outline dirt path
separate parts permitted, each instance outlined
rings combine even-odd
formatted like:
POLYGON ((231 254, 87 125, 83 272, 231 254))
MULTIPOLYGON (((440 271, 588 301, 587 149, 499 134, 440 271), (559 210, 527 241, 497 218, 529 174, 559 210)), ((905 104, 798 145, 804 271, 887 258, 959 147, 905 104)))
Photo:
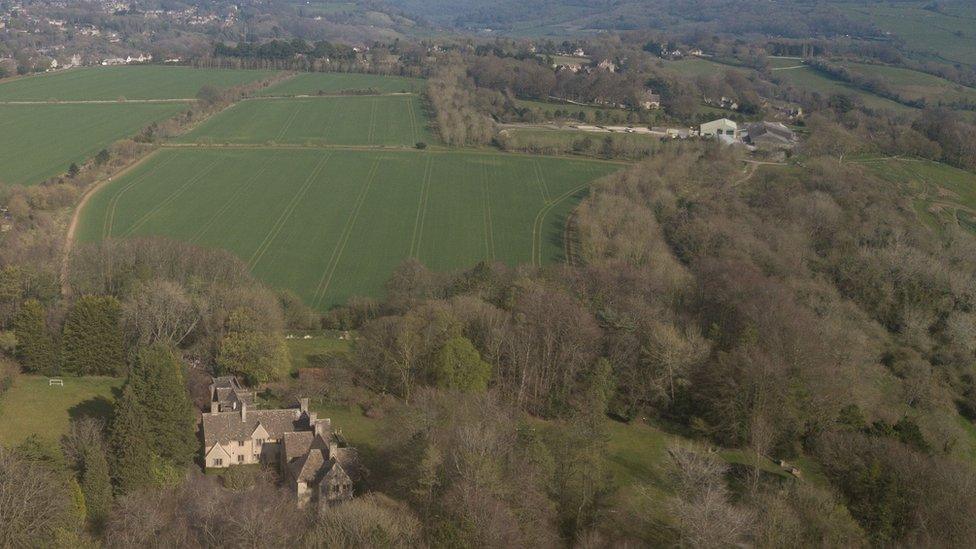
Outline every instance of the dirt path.
POLYGON ((62 254, 61 269, 60 275, 62 297, 68 297, 72 293, 68 279, 68 272, 70 261, 70 256, 74 243, 81 213, 90 199, 94 195, 104 187, 112 182, 114 178, 122 177, 158 153, 161 148, 157 148, 135 160, 110 176, 98 181, 87 189, 73 211, 65 238, 62 254))

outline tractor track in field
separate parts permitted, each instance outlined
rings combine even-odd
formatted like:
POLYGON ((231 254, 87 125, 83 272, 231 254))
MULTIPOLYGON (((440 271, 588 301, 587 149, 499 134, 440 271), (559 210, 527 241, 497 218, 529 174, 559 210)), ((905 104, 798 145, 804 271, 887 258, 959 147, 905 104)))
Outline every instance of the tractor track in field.
POLYGON ((245 182, 240 189, 236 189, 233 195, 217 210, 213 214, 203 226, 189 241, 192 244, 196 244, 203 236, 230 207, 237 202, 244 193, 261 177, 262 177, 268 166, 264 166, 258 170, 249 178, 245 182))
POLYGON ((248 270, 253 270, 261 260, 301 202, 307 192, 330 159, 332 155, 330 154, 325 157, 318 162, 296 193, 288 203, 256 250, 252 254, 247 262, 248 270))
POLYGON ((532 266, 538 267, 542 267, 542 257, 544 222, 546 217, 554 207, 573 195, 589 187, 590 183, 586 183, 568 191, 557 197, 551 202, 539 210, 533 224, 532 266))
POLYGON ((148 212, 141 217, 120 236, 125 237, 130 236, 139 229, 154 216, 172 203, 191 187, 200 181, 214 169, 219 164, 220 159, 213 162, 197 174, 190 178, 154 207, 148 212))
POLYGON ((411 238, 411 247, 408 255, 419 260, 420 251, 420 247, 423 231, 423 226, 426 215, 432 169, 432 156, 428 155, 425 167, 417 210, 415 217, 415 223, 411 238))
POLYGON ((483 212, 485 231, 486 261, 491 262, 495 261, 495 249, 493 223, 491 209, 488 168, 487 163, 482 162, 482 177, 483 199, 483 212))
POLYGON ((375 178, 381 161, 377 158, 372 166, 366 182, 357 198, 353 210, 347 220, 336 246, 313 296, 315 300, 314 306, 319 307, 326 295, 350 237, 354 230, 360 212, 375 178))

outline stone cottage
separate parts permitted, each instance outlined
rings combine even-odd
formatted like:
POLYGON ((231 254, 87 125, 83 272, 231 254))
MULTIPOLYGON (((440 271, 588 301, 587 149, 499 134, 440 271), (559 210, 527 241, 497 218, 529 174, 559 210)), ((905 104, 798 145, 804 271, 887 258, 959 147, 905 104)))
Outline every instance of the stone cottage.
POLYGON ((332 429, 331 420, 327 418, 320 419, 310 410, 308 398, 300 399, 297 408, 275 409, 258 409, 255 404, 254 392, 244 388, 234 376, 214 377, 210 387, 210 412, 203 415, 204 452, 206 468, 220 468, 250 464, 261 464, 278 468, 283 479, 295 493, 301 505, 311 502, 330 504, 350 499, 353 494, 353 482, 350 474, 355 474, 358 468, 358 456, 355 449, 347 447, 341 434, 332 429))

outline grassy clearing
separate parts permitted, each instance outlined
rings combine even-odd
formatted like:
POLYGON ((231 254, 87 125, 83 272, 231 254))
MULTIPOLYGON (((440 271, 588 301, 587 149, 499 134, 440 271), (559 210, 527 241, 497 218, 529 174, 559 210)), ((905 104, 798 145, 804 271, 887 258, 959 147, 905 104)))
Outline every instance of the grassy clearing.
POLYGON ((351 341, 339 339, 339 332, 331 331, 322 331, 297 334, 291 339, 286 339, 286 344, 289 350, 292 361, 293 370, 304 368, 319 367, 313 363, 315 357, 321 355, 330 355, 348 353, 351 349, 351 341), (309 339, 303 339, 307 335, 312 337, 309 339))
POLYGON ((172 99, 193 99, 203 85, 212 85, 223 88, 249 83, 272 75, 274 71, 217 69, 198 69, 186 67, 146 65, 136 66, 101 67, 72 69, 0 82, 0 101, 97 100, 113 101, 122 98, 133 100, 172 99))
POLYGON ((476 152, 391 152, 315 149, 166 149, 94 194, 82 214, 78 230, 79 241, 94 241, 108 237, 164 235, 202 245, 227 249, 246 261, 255 275, 276 287, 292 289, 310 305, 323 310, 354 295, 379 296, 389 275, 401 261, 412 255, 437 271, 464 268, 483 260, 539 264, 563 259, 563 232, 566 215, 585 194, 588 182, 618 169, 617 165, 575 159, 539 158, 476 152))
POLYGON ((0 445, 15 446, 34 433, 45 443, 56 444, 65 432, 71 419, 88 416, 93 416, 105 419, 109 417, 114 399, 113 391, 121 387, 122 379, 103 377, 63 378, 64 387, 48 386, 48 378, 35 376, 19 376, 11 389, 0 398, 0 445))
POLYGON ((425 82, 420 79, 396 76, 388 76, 352 73, 302 73, 262 90, 261 95, 270 96, 285 96, 335 94, 356 90, 363 90, 372 89, 379 93, 399 93, 403 92, 418 93, 424 89, 425 82))
POLYGON ((976 225, 970 221, 976 219, 976 174, 939 163, 921 160, 905 159, 879 159, 877 160, 865 160, 864 164, 881 177, 901 186, 915 196, 914 203, 915 210, 921 221, 933 229, 942 232, 947 225, 957 225, 976 233, 976 225))
POLYGON ((320 97, 301 99, 259 99, 243 101, 207 121, 179 140, 183 142, 251 144, 273 143, 321 145, 388 145, 411 146, 420 141, 430 142, 433 138, 427 126, 427 120, 417 95, 397 96, 362 96, 320 97))
POLYGON ((101 104, 0 105, 0 183, 30 185, 65 172, 72 162, 81 162, 88 159, 113 142, 136 133, 151 122, 165 119, 179 112, 183 105, 178 103, 113 103, 101 104))

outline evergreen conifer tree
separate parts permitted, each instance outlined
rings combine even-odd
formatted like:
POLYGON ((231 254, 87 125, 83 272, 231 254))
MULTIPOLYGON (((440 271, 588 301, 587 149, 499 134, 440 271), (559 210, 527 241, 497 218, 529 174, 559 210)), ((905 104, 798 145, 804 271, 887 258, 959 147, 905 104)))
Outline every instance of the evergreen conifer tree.
POLYGON ((118 375, 125 371, 123 336, 121 325, 121 308, 119 303, 114 297, 84 296, 75 302, 68 313, 63 331, 62 346, 63 370, 78 375, 118 375))
POLYGON ((192 460, 197 448, 195 421, 192 410, 192 405, 184 381, 181 363, 171 348, 160 343, 139 350, 130 375, 130 382, 139 402, 144 409, 148 424, 150 445, 155 453, 166 460, 180 466, 188 464, 192 460))
POLYGON ((148 440, 149 426, 144 409, 137 400, 137 395, 130 383, 124 387, 121 397, 116 401, 109 437, 109 446, 111 462, 111 474, 117 493, 122 494, 133 492, 152 483, 153 474, 152 470, 153 455, 148 440))
POLYGON ((88 447, 84 452, 80 483, 82 491, 85 497, 87 517, 90 522, 96 529, 100 529, 111 509, 112 497, 112 489, 108 465, 104 449, 102 445, 88 447))
POLYGON ((45 323, 43 305, 35 299, 31 299, 24 302, 14 320, 13 329, 17 342, 17 356, 25 372, 52 375, 57 373, 56 347, 45 323))

